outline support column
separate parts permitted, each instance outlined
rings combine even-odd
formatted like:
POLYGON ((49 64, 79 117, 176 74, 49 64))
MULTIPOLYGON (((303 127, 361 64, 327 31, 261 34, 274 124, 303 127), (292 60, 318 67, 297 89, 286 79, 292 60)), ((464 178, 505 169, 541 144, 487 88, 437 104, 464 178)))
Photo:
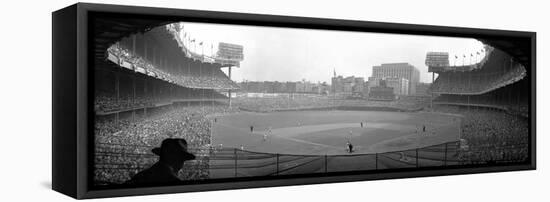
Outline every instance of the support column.
POLYGON ((324 170, 326 174, 328 171, 328 157, 325 153, 324 158, 324 168, 325 166, 324 170))
POLYGON ((519 113, 521 109, 520 102, 521 104, 520 98, 521 100, 521 91, 517 91, 518 93, 516 107, 517 105, 517 110, 519 113))
MULTIPOLYGON (((214 105, 214 87, 210 92, 210 97, 209 95, 211 104, 212 108, 214 105)), ((214 82, 214 73, 215 67, 211 67, 211 77, 213 84, 214 82)))
POLYGON ((468 111, 470 111, 470 95, 467 95, 467 101, 468 107, 468 111))
POLYGON ((136 85, 135 72, 132 76, 133 93, 133 95, 132 103, 135 107, 136 101, 136 85))
POLYGON ((144 55, 144 59, 148 61, 149 61, 147 58, 147 41, 144 37, 143 42, 144 55))
POLYGON ((418 148, 414 151, 416 151, 416 166, 418 169, 419 165, 419 159, 418 152, 418 148))
POLYGON ((119 78, 120 76, 118 72, 116 72, 115 75, 115 86, 116 96, 116 100, 117 104, 120 104, 120 78, 119 78))
MULTIPOLYGON (((146 98, 148 98, 149 97, 147 89, 147 83, 148 85, 147 79, 144 79, 143 81, 144 85, 143 94, 145 97, 146 98)), ((144 117, 147 117, 147 106, 145 106, 144 109, 144 117)), ((150 101, 149 99, 148 101, 150 101)))
MULTIPOLYGON (((202 109, 203 105, 204 93, 204 88, 199 89, 201 90, 200 106, 202 109)), ((202 61, 199 61, 199 80, 201 80, 202 74, 202 61)))
POLYGON ((444 166, 448 165, 447 164, 447 159, 448 147, 448 143, 445 143, 445 147, 444 154, 445 155, 444 158, 444 166))
POLYGON ((375 153, 375 170, 378 170, 378 153, 375 153))
POLYGON ((156 53, 156 47, 153 47, 153 50, 152 63, 154 66, 157 66, 156 53))
POLYGON ((132 121, 135 122, 135 116, 136 112, 135 108, 136 104, 136 87, 135 74, 135 72, 132 76, 133 93, 132 106, 132 108, 134 108, 132 111, 132 121))
MULTIPOLYGON (((434 94, 433 89, 431 93, 430 92, 431 96, 430 105, 431 111, 435 111, 433 109, 433 104, 434 94)), ((435 79, 435 72, 432 72, 432 86, 433 86, 435 79)))
POLYGON ((237 177, 237 169, 238 165, 237 161, 238 157, 237 152, 237 148, 235 148, 234 151, 234 176, 237 177))
POLYGON ((471 88, 471 78, 472 74, 470 71, 468 74, 468 87, 469 91, 473 91, 471 88))
POLYGON ((276 174, 278 177, 279 173, 279 153, 277 153, 276 156, 276 174))
POLYGON ((132 52, 135 56, 136 54, 136 34, 132 35, 132 52))
MULTIPOLYGON (((228 90, 229 108, 230 107, 232 106, 231 97, 231 89, 228 90)), ((229 66, 228 73, 229 78, 231 81, 231 72, 232 68, 233 67, 229 66)))

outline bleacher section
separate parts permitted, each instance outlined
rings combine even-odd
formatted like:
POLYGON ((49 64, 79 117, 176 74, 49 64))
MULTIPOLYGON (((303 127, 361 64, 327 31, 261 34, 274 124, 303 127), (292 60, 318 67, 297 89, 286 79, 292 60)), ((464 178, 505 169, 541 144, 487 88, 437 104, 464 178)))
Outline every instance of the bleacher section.
POLYGON ((483 94, 516 82, 522 79, 527 75, 524 67, 520 63, 514 62, 512 58, 505 53, 499 50, 493 50, 488 57, 493 58, 477 69, 473 69, 470 71, 449 71, 439 72, 438 77, 430 89, 435 93, 442 94, 452 94, 475 95, 483 94))
POLYGON ((514 60, 511 56, 499 49, 485 49, 490 50, 477 68, 465 68, 458 70, 455 67, 453 71, 438 71, 438 76, 430 90, 435 94, 434 104, 462 106, 491 108, 503 110, 513 114, 524 116, 528 116, 529 79, 527 79, 527 71, 523 64, 514 60))
POLYGON ((174 24, 170 24, 148 29, 146 32, 125 36, 118 41, 112 43, 104 52, 104 57, 96 57, 95 64, 95 75, 96 79, 94 107, 96 114, 107 114, 166 105, 176 102, 210 102, 226 102, 229 98, 221 93, 227 91, 236 90, 240 87, 228 77, 220 68, 236 64, 234 63, 218 63, 216 58, 192 52, 180 39, 174 24))
POLYGON ((132 54, 126 47, 118 43, 111 46, 108 50, 108 54, 107 59, 112 62, 130 70, 170 82, 183 87, 191 88, 212 89, 235 90, 239 88, 237 84, 230 80, 219 68, 209 63, 201 64, 197 67, 197 64, 180 67, 177 72, 164 70, 169 68, 162 68, 161 65, 153 65, 153 63, 136 54, 132 54))

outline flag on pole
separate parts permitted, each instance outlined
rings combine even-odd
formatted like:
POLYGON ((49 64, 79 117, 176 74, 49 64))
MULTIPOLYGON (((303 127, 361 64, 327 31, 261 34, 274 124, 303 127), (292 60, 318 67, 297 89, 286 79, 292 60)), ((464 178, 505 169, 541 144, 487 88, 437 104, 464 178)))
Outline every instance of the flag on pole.
POLYGON ((455 59, 458 59, 458 57, 459 56, 455 55, 455 59))

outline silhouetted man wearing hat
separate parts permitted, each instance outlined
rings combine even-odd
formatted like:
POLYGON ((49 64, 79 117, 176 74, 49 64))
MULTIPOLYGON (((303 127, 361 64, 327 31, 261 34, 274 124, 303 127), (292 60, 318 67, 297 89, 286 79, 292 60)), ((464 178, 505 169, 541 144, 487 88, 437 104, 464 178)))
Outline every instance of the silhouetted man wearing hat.
POLYGON ((177 138, 169 138, 162 141, 161 147, 152 149, 152 152, 160 157, 158 162, 157 162, 149 168, 140 172, 133 176, 131 180, 127 181, 126 184, 133 185, 162 184, 169 184, 181 182, 177 175, 179 171, 183 166, 185 161, 195 159, 195 156, 187 151, 187 143, 185 139, 177 138))

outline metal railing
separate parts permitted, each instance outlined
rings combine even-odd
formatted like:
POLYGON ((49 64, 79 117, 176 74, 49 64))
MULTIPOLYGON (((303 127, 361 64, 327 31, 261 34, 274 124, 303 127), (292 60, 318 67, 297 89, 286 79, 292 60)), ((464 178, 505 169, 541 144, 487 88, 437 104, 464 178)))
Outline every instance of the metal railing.
MULTIPOLYGON (((524 161, 527 155, 522 153, 525 149, 525 145, 519 145, 496 148, 490 150, 493 155, 490 159, 478 157, 485 154, 488 150, 481 148, 465 150, 461 148, 459 141, 454 141, 415 149, 366 154, 318 155, 303 155, 272 153, 266 153, 242 150, 235 148, 217 148, 213 147, 191 148, 190 152, 196 154, 197 159, 186 163, 180 174, 181 178, 186 180, 265 176, 273 176, 320 173, 375 170, 431 167, 476 164, 494 162, 515 162, 524 161)), ((98 144, 96 150, 95 167, 96 181, 101 182, 109 181, 115 183, 120 183, 127 180, 136 173, 148 167, 157 161, 158 157, 148 152, 151 147, 144 145, 134 145, 98 144)))
POLYGON ((227 148, 215 150, 209 157, 210 169, 210 178, 248 177, 255 176, 285 175, 319 173, 391 169, 456 165, 460 164, 459 142, 451 142, 442 144, 409 150, 367 154, 320 155, 310 155, 278 154, 255 152, 231 148, 227 148))

